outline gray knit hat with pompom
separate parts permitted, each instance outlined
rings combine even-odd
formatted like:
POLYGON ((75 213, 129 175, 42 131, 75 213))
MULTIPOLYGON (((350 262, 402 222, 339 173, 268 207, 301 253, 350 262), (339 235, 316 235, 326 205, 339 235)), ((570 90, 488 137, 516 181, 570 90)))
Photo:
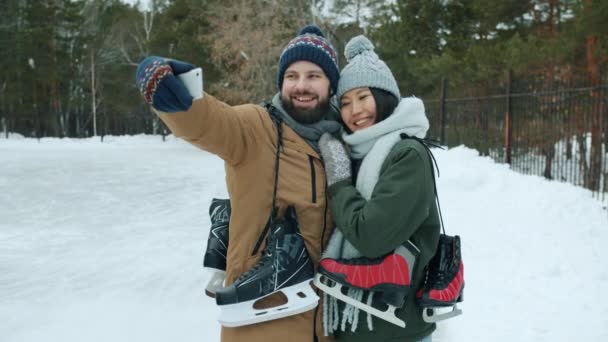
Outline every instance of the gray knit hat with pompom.
POLYGON ((345 55, 348 63, 342 70, 338 84, 337 97, 339 99, 350 90, 361 87, 370 87, 384 90, 395 96, 399 100, 401 99, 400 92, 396 80, 387 65, 378 56, 374 51, 374 46, 369 39, 362 35, 350 39, 345 48, 345 55))

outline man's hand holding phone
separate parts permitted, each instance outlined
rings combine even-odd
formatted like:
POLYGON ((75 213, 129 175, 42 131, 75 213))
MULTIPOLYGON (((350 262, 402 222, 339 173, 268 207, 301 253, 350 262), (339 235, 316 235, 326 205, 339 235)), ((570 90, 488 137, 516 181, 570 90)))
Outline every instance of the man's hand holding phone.
POLYGON ((139 64, 136 74, 136 83, 145 100, 156 110, 169 113, 174 112, 187 111, 191 106, 194 99, 201 98, 203 94, 202 89, 202 70, 188 63, 164 58, 156 56, 149 56, 139 64))

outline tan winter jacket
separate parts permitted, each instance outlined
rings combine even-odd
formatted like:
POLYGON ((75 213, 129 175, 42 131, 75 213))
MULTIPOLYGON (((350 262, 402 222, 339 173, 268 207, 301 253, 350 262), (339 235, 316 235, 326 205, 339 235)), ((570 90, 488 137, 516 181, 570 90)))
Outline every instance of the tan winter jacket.
MULTIPOLYGON (((261 106, 249 104, 231 107, 206 93, 203 98, 195 101, 187 112, 169 113, 159 113, 160 117, 175 135, 202 149, 217 155, 225 161, 226 182, 231 201, 232 212, 230 227, 226 275, 226 283, 231 284, 237 277, 255 264, 261 255, 251 256, 254 246, 266 223, 271 210, 277 137, 277 130, 268 112, 261 106)), ((319 261, 321 251, 332 232, 333 224, 327 205, 325 174, 320 156, 300 136, 283 123, 283 147, 280 157, 277 203, 281 214, 289 205, 294 205, 305 244, 315 267, 319 261)), ((313 342, 315 332, 320 341, 328 340, 322 334, 322 311, 319 307, 306 313, 268 322, 235 328, 222 327, 221 340, 225 342, 240 341, 265 342, 270 341, 313 342)), ((280 301, 279 296, 275 295, 264 299, 267 305, 280 301)))

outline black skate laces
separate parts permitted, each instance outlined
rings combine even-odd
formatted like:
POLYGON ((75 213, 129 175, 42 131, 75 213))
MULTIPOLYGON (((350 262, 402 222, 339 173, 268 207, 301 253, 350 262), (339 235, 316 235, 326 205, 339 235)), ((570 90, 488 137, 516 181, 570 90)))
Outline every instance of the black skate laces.
POLYGON ((257 254, 261 245, 271 226, 273 224, 277 214, 276 199, 278 183, 279 167, 280 153, 283 148, 282 141, 282 134, 283 132, 281 123, 282 123, 280 116, 276 114, 275 109, 270 103, 265 103, 264 106, 267 110, 271 118, 277 129, 277 144, 275 160, 275 166, 274 183, 271 213, 267 223, 259 237, 256 243, 252 252, 251 257, 257 254))
POLYGON ((415 136, 410 136, 405 133, 401 133, 400 136, 403 139, 412 139, 418 141, 426 150, 432 161, 431 166, 433 178, 432 179, 433 181, 435 197, 440 221, 441 228, 444 235, 446 234, 444 225, 442 215, 438 194, 435 176, 435 168, 437 171, 437 177, 439 177, 440 173, 437 162, 429 146, 429 145, 436 148, 443 149, 445 148, 440 145, 439 141, 431 139, 425 139, 419 138, 415 136))
MULTIPOLYGON (((269 257, 271 254, 264 250, 262 258, 251 268, 245 272, 240 275, 236 281, 237 282, 243 279, 248 278, 250 274, 257 272, 257 270, 263 267, 271 260, 269 257)), ((267 242, 270 246, 271 241, 267 242)))
POLYGON ((430 267, 438 271, 436 272, 427 272, 426 278, 429 282, 425 282, 425 287, 429 288, 437 288, 442 289, 447 287, 459 271, 460 257, 457 252, 458 248, 455 244, 455 241, 451 241, 447 244, 450 248, 445 248, 440 251, 438 256, 434 257, 433 261, 434 265, 430 267))
MULTIPOLYGON (((278 238, 279 240, 277 233, 272 232, 268 235, 265 248, 262 251, 262 256, 258 261, 252 268, 248 270, 238 277, 237 281, 243 278, 248 278, 251 273, 255 273, 259 269, 265 266, 270 262, 275 262, 272 258, 273 254, 277 254, 275 256, 278 260, 283 260, 287 257, 285 253, 279 247, 275 248, 278 238), (273 250, 273 252, 270 251, 273 250)), ((289 235, 291 233, 288 233, 283 236, 289 235)), ((297 231, 295 234, 300 235, 297 231)), ((279 261, 280 265, 283 261, 279 261)), ((284 227, 279 228, 284 230, 284 227)), ((276 229, 277 231, 280 229, 276 229)))

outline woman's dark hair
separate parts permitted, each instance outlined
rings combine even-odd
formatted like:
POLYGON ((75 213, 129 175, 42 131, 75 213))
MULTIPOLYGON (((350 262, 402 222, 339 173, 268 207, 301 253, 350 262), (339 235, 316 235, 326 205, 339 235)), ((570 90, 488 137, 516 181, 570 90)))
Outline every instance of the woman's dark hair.
POLYGON ((376 103, 377 118, 376 123, 377 123, 385 119, 392 114, 398 105, 400 101, 394 95, 386 91, 376 88, 369 87, 370 90, 373 96, 376 103))
MULTIPOLYGON (((398 105, 400 101, 394 95, 386 91, 376 88, 369 87, 371 93, 374 98, 376 105, 376 111, 377 115, 375 124, 385 119, 392 114, 398 105)), ((338 115, 338 121, 340 122, 347 133, 351 134, 353 133, 343 121, 340 115, 338 115)))

